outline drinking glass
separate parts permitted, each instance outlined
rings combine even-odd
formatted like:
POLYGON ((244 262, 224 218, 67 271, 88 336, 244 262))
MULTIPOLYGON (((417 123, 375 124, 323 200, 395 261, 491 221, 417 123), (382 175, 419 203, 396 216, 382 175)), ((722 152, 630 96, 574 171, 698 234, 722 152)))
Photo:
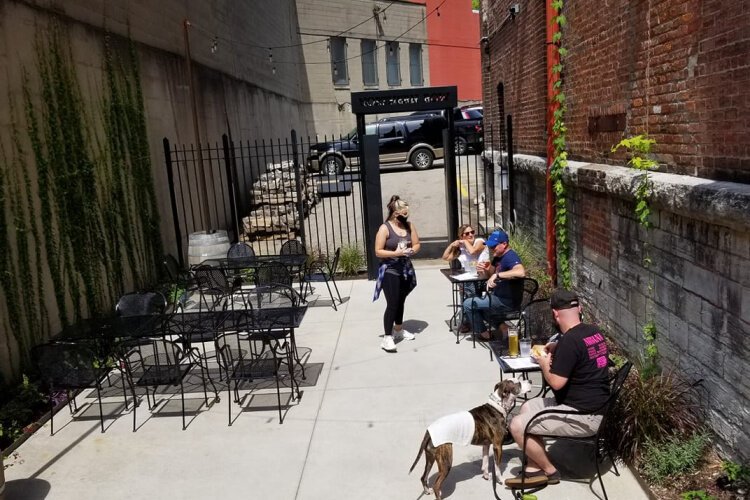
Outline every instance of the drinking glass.
POLYGON ((508 344, 509 356, 514 357, 519 357, 519 346, 518 327, 510 327, 508 331, 508 344))
POLYGON ((519 343, 520 347, 520 356, 523 357, 530 357, 531 351, 531 340, 529 339, 520 339, 519 343))

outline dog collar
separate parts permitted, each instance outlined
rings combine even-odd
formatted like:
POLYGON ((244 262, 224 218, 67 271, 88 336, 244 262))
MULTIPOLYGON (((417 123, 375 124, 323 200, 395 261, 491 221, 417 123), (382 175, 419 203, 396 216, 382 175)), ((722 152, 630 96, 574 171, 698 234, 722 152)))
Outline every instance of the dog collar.
POLYGON ((507 410, 503 407, 503 403, 501 399, 494 392, 489 395, 488 399, 487 404, 494 408, 504 416, 502 417, 507 417, 507 410))

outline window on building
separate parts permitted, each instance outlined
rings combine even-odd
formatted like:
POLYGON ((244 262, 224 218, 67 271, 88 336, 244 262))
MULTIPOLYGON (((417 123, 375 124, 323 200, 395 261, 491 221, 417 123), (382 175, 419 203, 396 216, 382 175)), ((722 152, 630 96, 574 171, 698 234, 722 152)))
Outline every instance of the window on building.
POLYGON ((362 40, 361 43, 363 85, 368 86, 378 86, 377 56, 377 46, 375 40, 362 40))
POLYGON ((422 45, 411 43, 409 47, 410 75, 410 80, 411 86, 422 86, 424 83, 422 65, 422 45))
POLYGON ((347 61, 347 46, 346 39, 342 37, 331 37, 329 41, 330 49, 332 72, 332 77, 334 85, 348 85, 349 81, 347 61))
POLYGON ((400 66, 399 61, 400 61, 399 44, 398 42, 387 42, 386 47, 386 58, 387 82, 389 86, 400 86, 401 84, 400 66))

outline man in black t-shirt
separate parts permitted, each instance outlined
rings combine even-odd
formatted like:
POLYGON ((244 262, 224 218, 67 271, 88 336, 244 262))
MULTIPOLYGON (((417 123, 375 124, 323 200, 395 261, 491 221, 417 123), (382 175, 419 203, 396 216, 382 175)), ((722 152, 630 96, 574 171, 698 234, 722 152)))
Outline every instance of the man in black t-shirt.
MULTIPOLYGON (((545 345, 545 355, 537 358, 545 380, 554 393, 554 398, 535 398, 522 405, 519 414, 511 420, 510 427, 511 434, 518 445, 522 447, 524 431, 528 422, 540 411, 552 409, 594 412, 602 408, 609 396, 608 365, 608 350, 604 337, 596 326, 581 323, 580 318, 581 309, 577 295, 567 290, 559 289, 552 294, 550 301, 553 315, 562 333, 559 341, 545 345)), ((585 437, 595 434, 602 420, 602 414, 576 415, 549 414, 536 419, 529 429, 530 434, 526 442, 526 452, 528 459, 524 482, 525 486, 532 487, 559 483, 560 474, 547 456, 542 439, 534 434, 576 437, 585 437)), ((506 480, 506 486, 521 487, 521 476, 506 480)))

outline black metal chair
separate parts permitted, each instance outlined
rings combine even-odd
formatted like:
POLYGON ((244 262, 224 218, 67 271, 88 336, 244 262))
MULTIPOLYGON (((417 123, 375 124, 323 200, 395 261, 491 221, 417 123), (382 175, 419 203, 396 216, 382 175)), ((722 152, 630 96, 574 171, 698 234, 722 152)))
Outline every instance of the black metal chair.
MULTIPOLYGON (((101 428, 104 433, 104 419, 101 396, 101 382, 109 371, 105 360, 89 345, 83 342, 52 342, 33 347, 32 356, 39 371, 43 388, 47 389, 50 406, 50 432, 54 435, 54 408, 53 395, 55 391, 65 390, 68 396, 68 405, 72 415, 79 410, 74 397, 70 398, 70 391, 93 388, 96 390, 101 428)), ((125 393, 125 408, 129 409, 127 396, 125 393)), ((135 407, 135 393, 132 394, 135 407)), ((135 424, 135 409, 134 410, 134 426, 135 424)))
POLYGON ((239 242, 231 245, 227 253, 227 259, 234 259, 251 258, 256 256, 255 251, 251 246, 244 242, 239 242))
MULTIPOLYGON (((521 471, 526 470, 527 458, 525 451, 527 439, 530 434, 543 438, 562 439, 589 443, 594 446, 597 475, 605 500, 609 500, 607 495, 601 475, 600 464, 605 454, 610 460, 614 468, 615 474, 619 476, 619 472, 612 456, 606 438, 606 426, 615 425, 611 420, 612 411, 626 379, 632 367, 632 362, 626 362, 615 374, 610 383, 610 396, 602 406, 591 412, 568 410, 543 410, 528 422, 524 430, 524 440, 522 450, 522 460, 521 471), (555 436, 530 433, 529 429, 540 416, 551 415, 603 415, 602 421, 596 433, 590 436, 580 437, 555 436)), ((522 479, 520 488, 513 490, 514 498, 521 500, 524 494, 523 473, 521 473, 522 479)), ((496 498, 500 500, 496 488, 497 483, 493 466, 493 488, 496 498)), ((535 491, 541 488, 536 488, 535 491)))
POLYGON ((557 324, 554 320, 548 298, 542 299, 535 299, 530 302, 523 308, 519 322, 519 332, 526 338, 532 340, 532 344, 546 344, 551 337, 559 332, 557 324))
MULTIPOLYGON (((282 244, 279 253, 281 256, 288 255, 307 255, 307 251, 303 243, 298 240, 288 240, 282 244)), ((289 271, 292 276, 298 278, 300 286, 300 294, 303 294, 303 278, 305 270, 303 265, 295 265, 289 267, 289 271)))
POLYGON ((195 290, 199 295, 199 299, 203 302, 202 307, 208 310, 212 309, 218 304, 218 300, 224 296, 230 296, 237 290, 241 288, 238 283, 234 283, 230 280, 222 269, 206 265, 194 267, 192 271, 194 281, 196 286, 195 290), (209 296, 212 300, 209 304, 208 300, 209 296))
MULTIPOLYGON (((135 385, 146 389, 146 398, 150 410, 157 406, 156 397, 156 389, 160 386, 179 386, 181 395, 182 423, 183 430, 186 430, 184 380, 197 364, 200 367, 205 403, 208 408, 209 404, 206 381, 208 377, 204 366, 200 362, 196 362, 189 351, 184 349, 175 342, 162 338, 152 338, 149 343, 136 346, 125 356, 125 361, 128 372, 135 385), (149 393, 149 388, 153 388, 153 395, 149 393), (153 396, 153 405, 149 398, 153 396)), ((219 398, 217 390, 211 381, 217 402, 219 398)), ((134 418, 134 432, 135 430, 135 416, 134 418)))
POLYGON ((277 285, 292 286, 293 279, 292 274, 287 266, 280 262, 270 261, 262 264, 258 268, 255 274, 255 283, 257 287, 263 287, 277 285))
POLYGON ((307 268, 303 278, 304 284, 304 289, 303 294, 312 293, 312 287, 311 283, 316 282, 324 282, 327 287, 332 303, 332 307, 337 310, 336 302, 330 284, 332 283, 337 295, 339 303, 343 303, 335 279, 335 274, 337 270, 341 249, 337 247, 333 260, 330 264, 326 259, 321 259, 313 262, 307 268))
POLYGON ((274 379, 276 386, 279 422, 283 424, 283 417, 281 395, 281 378, 280 369, 282 365, 286 365, 290 381, 292 400, 300 400, 300 391, 294 375, 294 366, 293 347, 289 331, 275 329, 272 325, 256 325, 252 311, 247 311, 244 319, 238 319, 237 331, 220 334, 215 341, 218 360, 227 376, 228 406, 228 425, 232 425, 231 407, 233 402, 240 404, 239 389, 240 383, 245 382, 254 383, 264 379, 274 379), (234 383, 234 398, 232 398, 232 383, 234 383))
POLYGON ((126 317, 131 316, 142 316, 154 314, 162 314, 166 310, 167 302, 163 294, 159 292, 132 292, 121 296, 116 305, 115 310, 118 315, 126 317))

